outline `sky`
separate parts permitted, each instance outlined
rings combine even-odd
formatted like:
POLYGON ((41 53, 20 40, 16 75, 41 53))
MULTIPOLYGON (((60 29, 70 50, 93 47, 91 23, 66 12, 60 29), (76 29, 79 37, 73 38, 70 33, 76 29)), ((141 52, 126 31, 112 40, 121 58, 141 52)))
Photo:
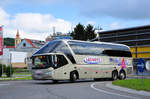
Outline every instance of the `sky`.
POLYGON ((18 28, 20 35, 21 39, 26 38, 40 40, 44 41, 47 36, 53 33, 53 27, 55 27, 55 31, 58 32, 67 33, 72 31, 75 26, 79 23, 83 24, 85 27, 87 24, 91 24, 96 28, 101 27, 104 31, 110 30, 128 28, 139 26, 148 25, 150 25, 150 14, 148 10, 150 9, 150 1, 148 0, 0 0, 0 25, 3 25, 4 35, 4 37, 11 37, 15 38, 17 30, 18 28))

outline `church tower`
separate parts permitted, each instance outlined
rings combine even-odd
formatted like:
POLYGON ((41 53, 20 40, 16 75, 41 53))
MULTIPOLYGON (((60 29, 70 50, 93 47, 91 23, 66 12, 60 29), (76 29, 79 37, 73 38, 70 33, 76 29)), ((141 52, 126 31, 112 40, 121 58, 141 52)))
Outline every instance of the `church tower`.
POLYGON ((17 30, 17 32, 15 40, 15 48, 20 42, 21 44, 21 39, 19 34, 19 30, 17 30))

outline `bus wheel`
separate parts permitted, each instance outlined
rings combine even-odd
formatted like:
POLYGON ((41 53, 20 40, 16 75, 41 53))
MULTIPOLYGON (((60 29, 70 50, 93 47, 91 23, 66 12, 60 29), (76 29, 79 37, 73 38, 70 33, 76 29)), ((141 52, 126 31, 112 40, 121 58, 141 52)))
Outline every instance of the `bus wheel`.
POLYGON ((94 78, 94 81, 103 81, 105 79, 101 78, 94 78))
POLYGON ((74 72, 73 71, 70 75, 70 81, 74 83, 77 79, 77 74, 74 72))
POLYGON ((58 80, 53 80, 54 85, 55 84, 58 83, 58 80))
POLYGON ((118 76, 118 72, 117 71, 113 71, 112 74, 112 80, 117 80, 118 76))
POLYGON ((119 79, 122 80, 124 80, 126 78, 126 74, 125 71, 121 70, 123 71, 120 71, 119 75, 119 79))

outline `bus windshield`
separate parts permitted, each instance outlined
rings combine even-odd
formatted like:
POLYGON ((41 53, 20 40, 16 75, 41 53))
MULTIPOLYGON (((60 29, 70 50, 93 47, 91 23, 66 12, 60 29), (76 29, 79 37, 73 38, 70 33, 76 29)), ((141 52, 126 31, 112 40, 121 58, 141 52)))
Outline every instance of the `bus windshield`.
POLYGON ((32 69, 45 69, 51 67, 55 66, 54 65, 53 58, 55 57, 52 55, 43 55, 41 56, 37 56, 33 57, 32 62, 33 66, 32 69))

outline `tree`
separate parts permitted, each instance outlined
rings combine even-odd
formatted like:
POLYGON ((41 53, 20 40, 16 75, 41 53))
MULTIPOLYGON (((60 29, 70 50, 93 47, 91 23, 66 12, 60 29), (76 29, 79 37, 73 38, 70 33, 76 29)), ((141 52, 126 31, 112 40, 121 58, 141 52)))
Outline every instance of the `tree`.
POLYGON ((72 31, 71 36, 74 38, 72 39, 79 40, 85 40, 83 41, 94 39, 96 37, 95 30, 93 26, 89 24, 86 26, 86 29, 82 24, 78 23, 80 24, 76 25, 76 28, 75 26, 73 33, 72 31))
POLYGON ((71 36, 74 38, 72 39, 79 40, 86 40, 85 31, 85 29, 83 25, 79 23, 80 24, 77 24, 75 28, 74 29, 74 30, 71 34, 71 36))
POLYGON ((4 38, 4 45, 7 46, 15 46, 15 42, 14 38, 4 38))
POLYGON ((94 27, 92 25, 88 24, 86 27, 85 31, 86 39, 86 40, 90 40, 95 38, 96 36, 94 27))
POLYGON ((13 66, 8 65, 6 68, 5 72, 6 72, 7 77, 12 77, 14 70, 12 67, 13 66))
POLYGON ((0 78, 2 75, 2 64, 0 64, 0 78))

